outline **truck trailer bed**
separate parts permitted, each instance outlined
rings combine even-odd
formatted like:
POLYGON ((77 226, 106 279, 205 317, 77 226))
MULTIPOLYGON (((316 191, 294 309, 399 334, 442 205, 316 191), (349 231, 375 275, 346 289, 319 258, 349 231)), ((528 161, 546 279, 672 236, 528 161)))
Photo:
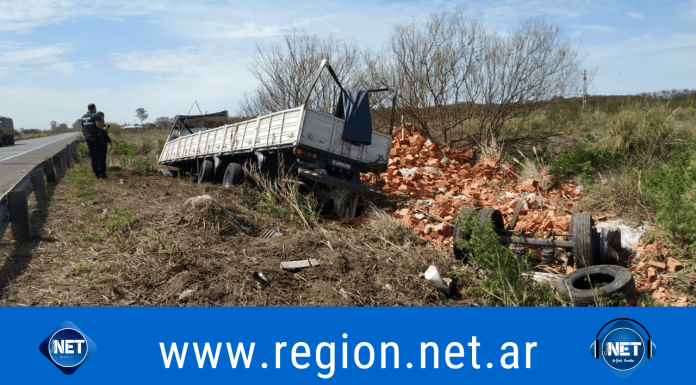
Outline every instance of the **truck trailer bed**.
POLYGON ((341 140, 345 120, 303 106, 281 111, 268 115, 237 123, 224 125, 216 128, 199 131, 193 134, 170 139, 165 145, 157 163, 167 165, 181 161, 213 156, 235 155, 270 149, 301 146, 335 154, 363 164, 378 164, 387 165, 391 141, 388 135, 373 130, 371 145, 357 145, 341 140))

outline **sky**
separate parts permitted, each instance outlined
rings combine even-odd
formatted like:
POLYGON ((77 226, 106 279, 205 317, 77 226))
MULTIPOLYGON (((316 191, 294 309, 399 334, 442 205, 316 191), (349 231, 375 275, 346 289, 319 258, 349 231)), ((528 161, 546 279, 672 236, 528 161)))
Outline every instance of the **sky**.
POLYGON ((285 30, 296 28, 324 37, 332 36, 354 42, 361 48, 380 52, 396 24, 423 21, 432 14, 461 6, 469 18, 479 19, 487 28, 503 33, 514 30, 522 19, 541 16, 561 26, 570 42, 585 58, 581 67, 597 71, 587 93, 597 95, 626 95, 670 89, 696 89, 696 2, 636 1, 553 0, 391 1, 282 1, 186 1, 158 0, 138 1, 0 0, 0 115, 13 118, 16 127, 48 129, 52 120, 70 125, 85 112, 87 103, 95 103, 108 122, 127 123, 139 122, 135 115, 136 108, 145 108, 149 114, 147 121, 188 113, 195 100, 203 112, 215 112, 227 109, 234 115, 245 92, 252 93, 258 84, 250 71, 256 45, 280 41, 285 30))

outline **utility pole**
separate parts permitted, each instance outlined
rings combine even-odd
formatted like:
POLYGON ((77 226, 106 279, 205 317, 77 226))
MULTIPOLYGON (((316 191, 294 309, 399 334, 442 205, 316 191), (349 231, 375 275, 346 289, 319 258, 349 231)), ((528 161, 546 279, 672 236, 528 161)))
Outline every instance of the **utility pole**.
POLYGON ((586 105, 587 88, 586 77, 586 70, 584 70, 583 83, 583 109, 585 109, 586 105))

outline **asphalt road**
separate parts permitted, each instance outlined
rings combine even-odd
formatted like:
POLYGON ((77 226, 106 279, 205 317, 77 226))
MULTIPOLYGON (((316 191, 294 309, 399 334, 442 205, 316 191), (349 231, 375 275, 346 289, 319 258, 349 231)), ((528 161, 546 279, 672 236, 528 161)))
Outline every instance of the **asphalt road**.
POLYGON ((8 190, 28 172, 44 160, 54 155, 73 141, 78 134, 74 132, 26 140, 16 141, 15 145, 0 147, 0 196, 8 190))

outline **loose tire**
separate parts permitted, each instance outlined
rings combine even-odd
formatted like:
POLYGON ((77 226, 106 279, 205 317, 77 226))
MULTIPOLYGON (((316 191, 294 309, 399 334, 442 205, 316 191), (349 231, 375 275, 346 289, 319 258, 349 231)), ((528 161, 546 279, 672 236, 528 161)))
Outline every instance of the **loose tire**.
POLYGON ((214 172, 213 162, 209 160, 204 160, 198 172, 198 182, 199 184, 212 181, 214 172))
POLYGON ((573 245, 576 267, 581 268, 587 266, 591 266, 596 264, 595 257, 599 249, 599 243, 593 227, 594 223, 591 214, 585 213, 577 214, 572 217, 573 245))
POLYGON ((226 166, 225 172, 223 176, 223 185, 226 189, 232 186, 241 184, 244 181, 245 177, 244 171, 242 167, 239 163, 231 163, 226 166))
POLYGON ((559 293, 565 294, 570 299, 577 299, 581 305, 592 305, 595 301, 595 296, 607 298, 618 293, 623 293, 627 298, 636 295, 635 283, 630 271, 623 267, 615 265, 595 265, 576 270, 559 281, 556 287, 559 293))

